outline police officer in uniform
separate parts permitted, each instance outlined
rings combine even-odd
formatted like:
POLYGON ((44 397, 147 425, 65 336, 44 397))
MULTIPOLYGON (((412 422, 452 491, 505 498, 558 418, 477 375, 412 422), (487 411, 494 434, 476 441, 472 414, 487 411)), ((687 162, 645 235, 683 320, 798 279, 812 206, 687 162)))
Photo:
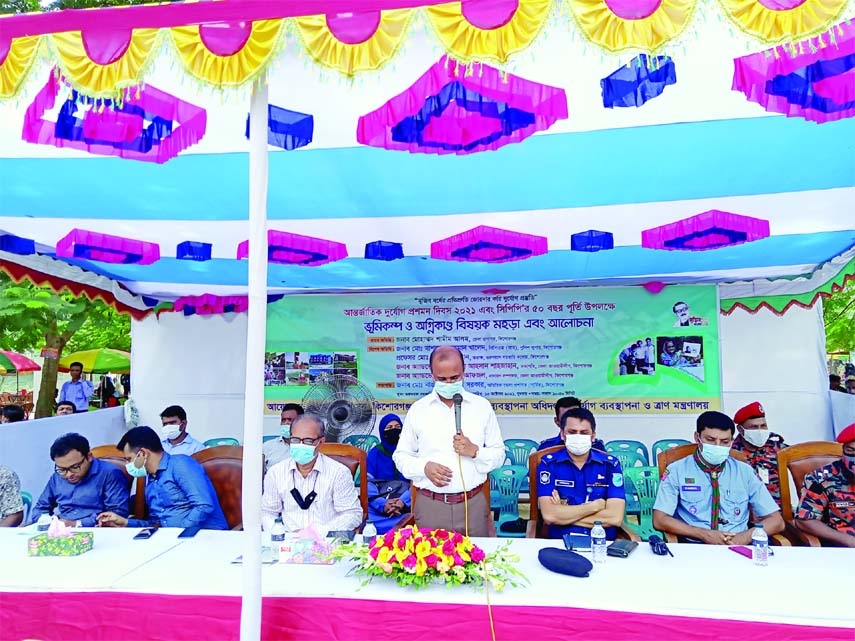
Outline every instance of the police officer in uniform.
POLYGON ((782 449, 788 446, 781 435, 771 432, 768 428, 764 409, 760 402, 754 402, 737 411, 734 417, 738 433, 733 442, 733 449, 742 452, 779 507, 781 502, 780 482, 777 464, 777 453, 782 449))
MULTIPOLYGON (((554 406, 555 416, 553 420, 555 425, 559 428, 559 433, 555 436, 544 440, 537 446, 538 451, 565 444, 561 433, 560 424, 561 419, 568 410, 574 408, 582 407, 583 404, 581 400, 575 397, 562 397, 555 402, 554 406)), ((593 448, 601 451, 605 451, 605 446, 601 439, 595 438, 593 442, 593 448)))
POLYGON ((541 515, 548 528, 550 538, 560 538, 569 533, 588 534, 596 521, 601 521, 606 530, 607 539, 612 540, 616 537, 616 528, 623 523, 625 508, 625 492, 622 472, 619 460, 615 457, 591 448, 595 438, 596 420, 589 410, 576 406, 563 413, 560 420, 560 437, 565 450, 543 456, 538 467, 538 506, 541 515))
POLYGON ((855 548, 855 422, 843 430, 835 440, 843 445, 842 458, 805 476, 804 483, 801 493, 802 499, 794 520, 798 528, 834 546, 855 548))
POLYGON ((753 533, 749 527, 749 507, 753 510, 756 523, 761 524, 770 536, 784 530, 784 522, 777 505, 762 482, 750 466, 729 456, 735 430, 734 422, 721 412, 709 411, 701 414, 696 421, 696 452, 669 465, 662 478, 653 509, 653 524, 656 529, 676 535, 681 542, 732 545, 750 545, 753 533))

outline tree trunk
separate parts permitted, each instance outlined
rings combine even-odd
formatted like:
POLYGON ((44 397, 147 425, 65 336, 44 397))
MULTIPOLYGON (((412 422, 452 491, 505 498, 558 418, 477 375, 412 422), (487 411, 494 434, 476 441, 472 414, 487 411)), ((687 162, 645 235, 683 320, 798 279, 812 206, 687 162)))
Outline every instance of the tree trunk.
POLYGON ((56 350, 57 354, 56 358, 45 358, 41 374, 41 380, 35 412, 35 418, 39 418, 52 416, 54 412, 54 403, 57 396, 58 363, 68 339, 56 332, 47 332, 45 336, 45 348, 56 350))

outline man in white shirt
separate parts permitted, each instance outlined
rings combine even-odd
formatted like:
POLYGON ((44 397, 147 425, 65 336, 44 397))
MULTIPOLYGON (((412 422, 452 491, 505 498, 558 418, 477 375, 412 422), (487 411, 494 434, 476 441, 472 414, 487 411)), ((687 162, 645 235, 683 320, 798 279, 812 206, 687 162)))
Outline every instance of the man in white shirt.
POLYGON ((362 523, 363 514, 359 496, 349 469, 340 463, 318 452, 318 448, 325 442, 323 422, 316 416, 303 413, 291 424, 290 457, 272 466, 265 477, 262 501, 262 526, 265 531, 269 531, 277 517, 281 516, 287 531, 296 532, 311 525, 323 536, 332 531, 354 530, 362 523))
POLYGON ((171 455, 181 454, 191 456, 197 452, 205 449, 205 445, 191 436, 187 431, 187 417, 186 412, 181 406, 173 405, 164 409, 160 416, 162 421, 163 437, 162 443, 164 451, 171 455))
POLYGON ((430 367, 435 386, 432 392, 414 403, 407 414, 393 461, 404 476, 410 479, 418 491, 413 511, 416 525, 428 529, 444 528, 473 536, 488 536, 491 531, 491 516, 481 487, 490 471, 501 466, 505 458, 505 448, 494 411, 489 400, 463 390, 464 362, 462 353, 452 345, 442 345, 430 354, 430 367), (461 433, 456 433, 454 403, 455 394, 461 394, 461 433))
POLYGON ((290 453, 290 448, 288 442, 291 435, 290 429, 293 422, 299 416, 304 415, 304 410, 301 405, 293 403, 288 403, 283 406, 280 416, 280 438, 272 439, 263 444, 263 452, 265 464, 265 473, 274 465, 289 457, 290 453))

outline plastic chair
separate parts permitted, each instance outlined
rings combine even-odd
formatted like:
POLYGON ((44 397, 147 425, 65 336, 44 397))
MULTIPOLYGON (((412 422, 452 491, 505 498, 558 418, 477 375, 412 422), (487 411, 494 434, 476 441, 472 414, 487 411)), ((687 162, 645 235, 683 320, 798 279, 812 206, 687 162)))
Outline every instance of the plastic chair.
POLYGON ((345 438, 343 443, 351 445, 367 452, 380 443, 380 439, 378 437, 371 434, 366 434, 362 435, 352 435, 345 438))
POLYGON ((626 496, 626 513, 633 514, 637 514, 640 510, 640 506, 633 483, 627 477, 627 470, 636 467, 643 467, 647 466, 647 461, 642 455, 635 451, 627 449, 615 452, 609 452, 607 453, 619 459, 624 475, 624 488, 626 496))
POLYGON ((282 437, 278 436, 280 435, 265 435, 267 436, 263 436, 262 442, 265 443, 282 437))
POLYGON ((240 444, 239 440, 234 438, 228 437, 221 437, 207 440, 203 443, 205 447, 212 447, 225 445, 228 446, 239 446, 240 444))
POLYGON ((508 439, 504 441, 508 460, 511 466, 522 466, 527 468, 530 454, 538 449, 538 443, 529 439, 508 439))
POLYGON ((33 498, 31 494, 22 490, 21 496, 24 507, 22 525, 27 525, 29 517, 33 504, 33 498))
MULTIPOLYGON (((501 466, 490 472, 491 488, 495 483, 495 489, 490 490, 490 503, 493 510, 498 510, 500 524, 505 520, 514 520, 519 518, 519 494, 528 476, 528 470, 526 466, 517 465, 501 466)), ((498 531, 499 536, 524 538, 525 533, 511 534, 498 531)))
POLYGON ((644 462, 644 466, 650 466, 650 460, 647 448, 642 442, 634 440, 612 440, 605 444, 605 451, 612 454, 616 454, 628 451, 637 453, 642 456, 644 462))
POLYGON ((627 483, 631 482, 638 500, 639 508, 638 516, 639 520, 639 526, 627 521, 624 525, 637 533, 643 541, 647 541, 651 535, 656 534, 663 538, 661 533, 654 529, 652 519, 652 514, 660 481, 657 467, 644 466, 646 467, 632 467, 625 469, 624 473, 627 483))
POLYGON ((659 454, 666 450, 691 443, 689 441, 682 439, 663 439, 655 442, 651 448, 652 460, 654 463, 658 461, 659 454))

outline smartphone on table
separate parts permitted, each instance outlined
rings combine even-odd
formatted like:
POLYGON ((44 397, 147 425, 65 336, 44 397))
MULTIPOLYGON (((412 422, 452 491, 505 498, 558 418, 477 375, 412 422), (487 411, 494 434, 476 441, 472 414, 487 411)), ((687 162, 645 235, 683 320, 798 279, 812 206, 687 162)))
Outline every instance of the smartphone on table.
POLYGON ((159 528, 153 527, 147 527, 140 530, 133 538, 135 540, 142 540, 151 538, 158 529, 159 528))

